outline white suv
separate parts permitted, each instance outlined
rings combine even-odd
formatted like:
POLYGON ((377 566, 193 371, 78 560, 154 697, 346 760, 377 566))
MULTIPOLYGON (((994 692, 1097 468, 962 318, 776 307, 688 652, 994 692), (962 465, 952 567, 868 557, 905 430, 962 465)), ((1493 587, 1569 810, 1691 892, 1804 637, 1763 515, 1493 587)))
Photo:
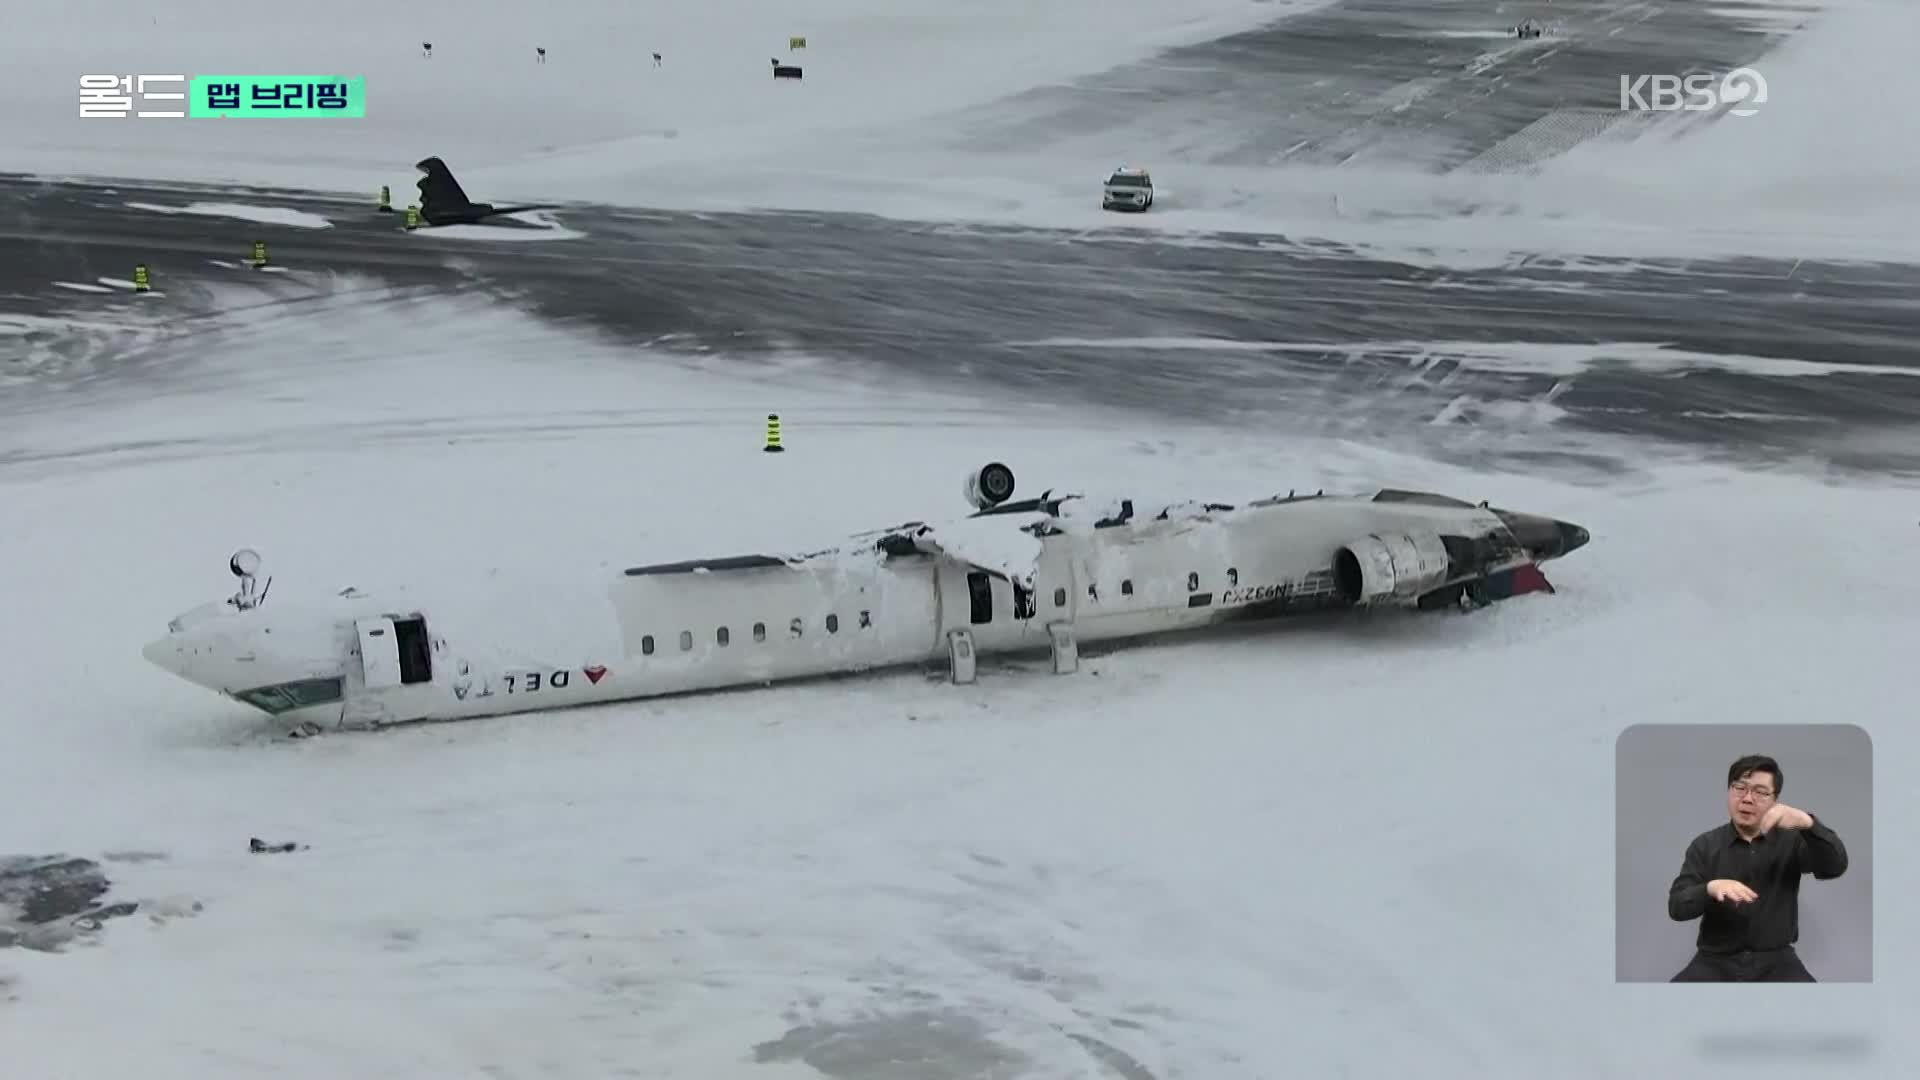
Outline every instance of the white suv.
POLYGON ((1146 169, 1121 166, 1112 172, 1106 180, 1103 189, 1102 210, 1116 210, 1144 211, 1153 204, 1154 192, 1151 177, 1146 169))

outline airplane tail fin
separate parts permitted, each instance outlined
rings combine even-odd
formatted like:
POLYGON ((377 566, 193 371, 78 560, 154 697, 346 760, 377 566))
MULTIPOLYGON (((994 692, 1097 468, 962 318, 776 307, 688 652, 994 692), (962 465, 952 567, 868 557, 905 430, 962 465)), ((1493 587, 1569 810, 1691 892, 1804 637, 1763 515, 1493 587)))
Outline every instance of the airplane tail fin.
POLYGON ((415 167, 425 175, 416 183, 421 195, 421 213, 428 221, 453 220, 472 215, 475 207, 444 162, 436 156, 430 156, 417 163, 415 167))
POLYGON ((420 210, 422 216, 429 224, 440 225, 480 222, 488 218, 530 210, 558 208, 559 204, 529 204, 501 207, 488 203, 476 203, 471 201, 442 159, 434 156, 420 160, 415 166, 423 175, 417 184, 421 194, 420 210))

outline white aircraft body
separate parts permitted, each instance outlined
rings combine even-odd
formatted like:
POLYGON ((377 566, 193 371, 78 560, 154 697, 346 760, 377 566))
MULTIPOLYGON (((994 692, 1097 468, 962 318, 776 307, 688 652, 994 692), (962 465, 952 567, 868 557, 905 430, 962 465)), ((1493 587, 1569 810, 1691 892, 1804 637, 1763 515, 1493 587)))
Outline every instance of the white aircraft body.
POLYGON ((266 605, 268 588, 255 587, 261 558, 244 548, 229 563, 242 585, 236 596, 187 611, 143 651, 146 659, 177 676, 280 717, 303 735, 334 728, 478 717, 722 689, 943 661, 953 682, 973 682, 978 654, 1051 653, 1055 672, 1074 672, 1080 645, 1159 635, 1230 621, 1365 608, 1469 609, 1525 592, 1552 591, 1537 566, 1586 544, 1588 531, 1570 523, 1425 493, 1386 489, 1360 496, 1286 495, 1233 506, 1195 502, 1140 511, 1125 499, 1101 506, 1073 494, 1012 502, 1013 474, 998 462, 969 475, 966 491, 977 512, 943 525, 915 523, 863 535, 829 551, 793 556, 749 555, 636 567, 613 576, 582 608, 541 613, 592 632, 505 642, 489 627, 347 590, 320 606, 266 605))

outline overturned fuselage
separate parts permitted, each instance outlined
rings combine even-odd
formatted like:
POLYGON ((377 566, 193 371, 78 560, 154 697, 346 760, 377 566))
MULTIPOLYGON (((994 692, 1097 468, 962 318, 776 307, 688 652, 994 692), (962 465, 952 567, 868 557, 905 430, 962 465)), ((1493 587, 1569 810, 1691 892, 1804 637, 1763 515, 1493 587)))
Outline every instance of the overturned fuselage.
POLYGON ((301 724, 355 726, 480 716, 736 687, 942 661, 957 681, 971 681, 977 655, 1049 650, 1057 671, 1072 672, 1080 645, 1179 632, 1222 622, 1361 608, 1466 609, 1549 587, 1538 565, 1584 546, 1589 536, 1576 525, 1423 493, 1387 490, 1363 496, 1288 495, 1235 506, 1198 503, 1138 509, 1126 501, 1097 506, 1073 496, 998 503, 944 524, 914 523, 865 535, 829 551, 790 557, 750 555, 634 567, 618 574, 566 609, 541 615, 555 630, 502 637, 500 626, 352 593, 318 607, 268 606, 253 598, 250 572, 240 596, 184 614, 144 651, 148 660, 193 682, 301 724))

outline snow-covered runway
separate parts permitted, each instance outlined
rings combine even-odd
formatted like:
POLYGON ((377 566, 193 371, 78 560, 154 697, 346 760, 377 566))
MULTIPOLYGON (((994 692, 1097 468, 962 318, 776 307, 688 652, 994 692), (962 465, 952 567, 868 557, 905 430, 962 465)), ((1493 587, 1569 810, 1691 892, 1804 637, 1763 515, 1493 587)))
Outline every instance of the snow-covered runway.
POLYGON ((323 363, 336 326, 396 302, 388 286, 407 286, 408 331, 391 346, 398 359, 451 337, 484 348, 484 337, 462 331, 492 303, 704 364, 808 365, 850 381, 945 387, 964 395, 1125 406, 1145 425, 1164 415, 1297 434, 1387 441, 1464 461, 1530 460, 1550 450, 1616 468, 1593 434, 1641 435, 1746 461, 1812 453, 1863 469, 1920 470, 1920 442, 1902 439, 1920 419, 1920 267, 1760 259, 1638 260, 1490 251, 1477 262, 1438 266, 1304 237, 1158 237, 1126 228, 1078 230, 970 226, 823 213, 701 214, 576 206, 519 226, 408 233, 365 199, 0 184, 14 223, 0 243, 0 332, 0 379, 82 377, 138 384, 172 376, 138 359, 164 343, 173 353, 232 348, 323 363), (54 346, 50 310, 87 325, 124 319, 142 344, 107 362, 83 331, 54 346), (136 261, 146 263, 164 297, 135 297, 124 287, 136 261), (255 239, 266 240, 276 275, 258 274, 242 265, 255 239), (38 313, 11 325, 7 311, 38 313))

